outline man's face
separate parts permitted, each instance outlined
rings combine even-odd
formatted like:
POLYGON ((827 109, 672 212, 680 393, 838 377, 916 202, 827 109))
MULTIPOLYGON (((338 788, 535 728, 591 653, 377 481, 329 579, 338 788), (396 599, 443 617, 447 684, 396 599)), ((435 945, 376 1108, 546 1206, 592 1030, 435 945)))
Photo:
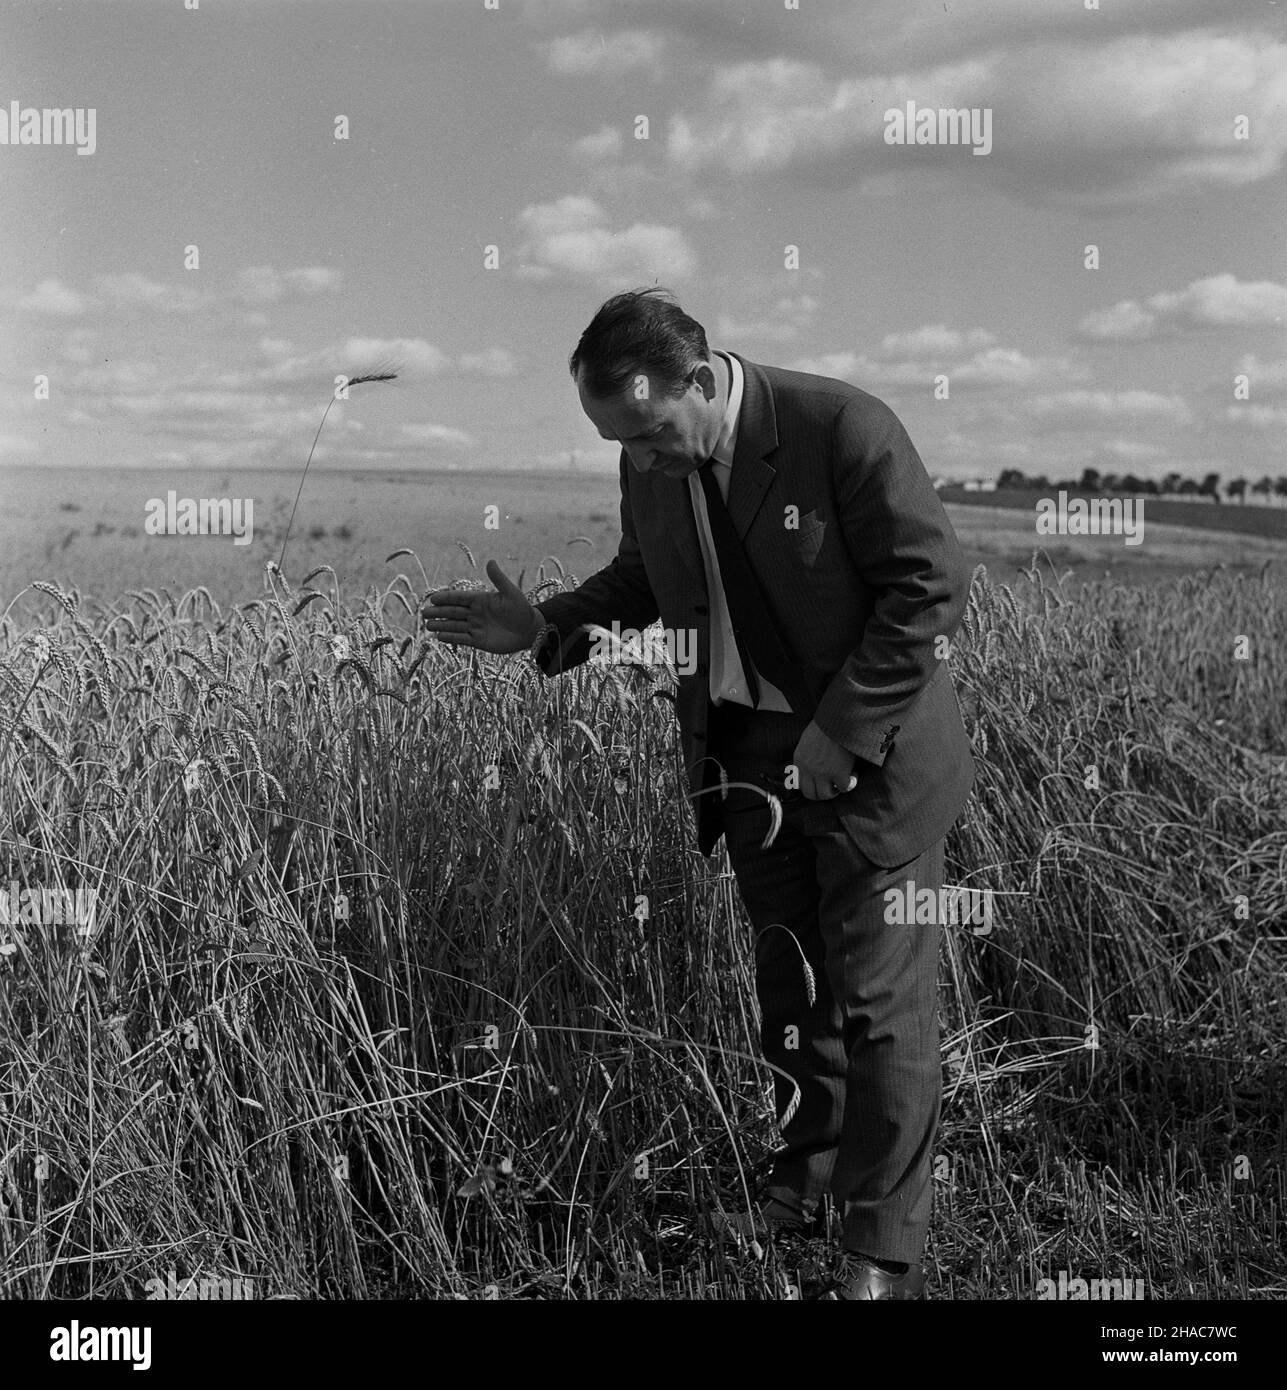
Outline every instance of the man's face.
POLYGON ((693 369, 681 395, 669 394, 647 381, 647 391, 635 384, 646 379, 637 373, 617 396, 605 400, 588 396, 583 387, 583 370, 578 372, 577 383, 582 409, 604 438, 621 444, 631 464, 641 472, 657 471, 681 479, 701 467, 711 455, 719 437, 723 417, 718 384, 710 362, 702 362, 693 369))

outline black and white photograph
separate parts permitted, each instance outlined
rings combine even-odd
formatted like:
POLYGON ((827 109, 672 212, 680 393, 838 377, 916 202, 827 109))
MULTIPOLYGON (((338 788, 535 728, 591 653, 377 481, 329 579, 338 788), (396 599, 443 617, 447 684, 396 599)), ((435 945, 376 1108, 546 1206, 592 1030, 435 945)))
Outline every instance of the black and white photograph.
POLYGON ((442 1304, 474 1332, 517 1325, 468 1304, 914 1301, 868 1366, 951 1369, 965 1328, 1028 1337, 1049 1365, 1250 1363, 1287 1278, 1287 12, 1277 0, 4 0, 0 42, 0 1329, 35 1374, 77 1360, 171 1378, 247 1364, 238 1337, 296 1328, 259 1368, 324 1374, 329 1330, 381 1325, 380 1339, 420 1336, 442 1304))

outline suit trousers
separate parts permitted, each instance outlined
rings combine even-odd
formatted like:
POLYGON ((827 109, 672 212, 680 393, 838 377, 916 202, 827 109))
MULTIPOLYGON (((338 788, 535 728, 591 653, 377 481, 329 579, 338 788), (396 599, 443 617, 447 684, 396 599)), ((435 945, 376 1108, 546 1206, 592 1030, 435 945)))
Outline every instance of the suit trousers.
POLYGON ((769 849, 761 846, 771 825, 768 804, 761 792, 733 786, 721 803, 728 856, 755 933, 754 959, 763 1055, 774 1069, 774 1089, 781 1140, 767 1192, 809 1214, 828 1189, 841 1216, 844 1246, 884 1260, 919 1262, 932 1209, 932 1152, 939 1119, 942 1077, 936 989, 942 926, 886 922, 886 890, 903 890, 907 880, 938 895, 944 872, 944 841, 940 839, 907 864, 884 869, 866 858, 845 827, 844 809, 863 795, 862 760, 856 762, 857 787, 828 801, 810 801, 783 788, 784 775, 807 719, 725 703, 711 708, 711 752, 731 783, 745 782, 779 796, 783 821, 769 849))

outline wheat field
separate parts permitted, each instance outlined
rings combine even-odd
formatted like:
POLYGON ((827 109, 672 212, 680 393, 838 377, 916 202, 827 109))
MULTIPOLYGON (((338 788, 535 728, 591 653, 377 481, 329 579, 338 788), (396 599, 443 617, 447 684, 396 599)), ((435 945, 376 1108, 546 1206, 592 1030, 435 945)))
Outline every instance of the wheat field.
MULTIPOLYGON (((703 1232, 712 1211, 744 1208, 776 1142, 768 1071, 758 1060, 749 933, 722 849, 707 861, 693 847, 675 736, 671 674, 655 664, 596 665, 549 683, 525 662, 450 650, 420 636, 415 615, 430 584, 412 555, 411 573, 352 598, 327 566, 294 585, 270 570, 260 600, 221 610, 207 592, 140 591, 110 606, 45 583, 25 589, 0 620, 0 887, 91 890, 96 911, 87 925, 15 920, 0 928, 0 1287, 5 1297, 130 1297, 165 1272, 250 1279, 259 1298, 794 1298, 819 1251, 711 1241, 703 1232)), ((1286 1292, 1281 1051, 1287 935, 1287 608, 1274 578, 1217 571, 1149 586, 1063 587, 1036 565, 1011 588, 976 570, 967 616, 949 657, 980 767, 973 800, 948 842, 948 882, 991 890, 998 905, 992 931, 947 930, 941 976, 944 1106, 927 1274, 932 1297, 1024 1299, 1057 1270, 1142 1278, 1152 1298, 1281 1298, 1286 1292)), ((532 595, 571 581, 542 571, 532 595)))

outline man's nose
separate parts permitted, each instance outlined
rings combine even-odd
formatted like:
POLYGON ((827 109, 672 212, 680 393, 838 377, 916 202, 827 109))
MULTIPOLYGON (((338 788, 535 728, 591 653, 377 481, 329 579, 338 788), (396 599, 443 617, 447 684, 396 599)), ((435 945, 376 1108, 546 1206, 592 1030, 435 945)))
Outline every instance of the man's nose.
POLYGON ((656 451, 650 448, 633 448, 627 445, 627 454, 630 461, 637 471, 645 473, 651 470, 656 457, 656 451))

